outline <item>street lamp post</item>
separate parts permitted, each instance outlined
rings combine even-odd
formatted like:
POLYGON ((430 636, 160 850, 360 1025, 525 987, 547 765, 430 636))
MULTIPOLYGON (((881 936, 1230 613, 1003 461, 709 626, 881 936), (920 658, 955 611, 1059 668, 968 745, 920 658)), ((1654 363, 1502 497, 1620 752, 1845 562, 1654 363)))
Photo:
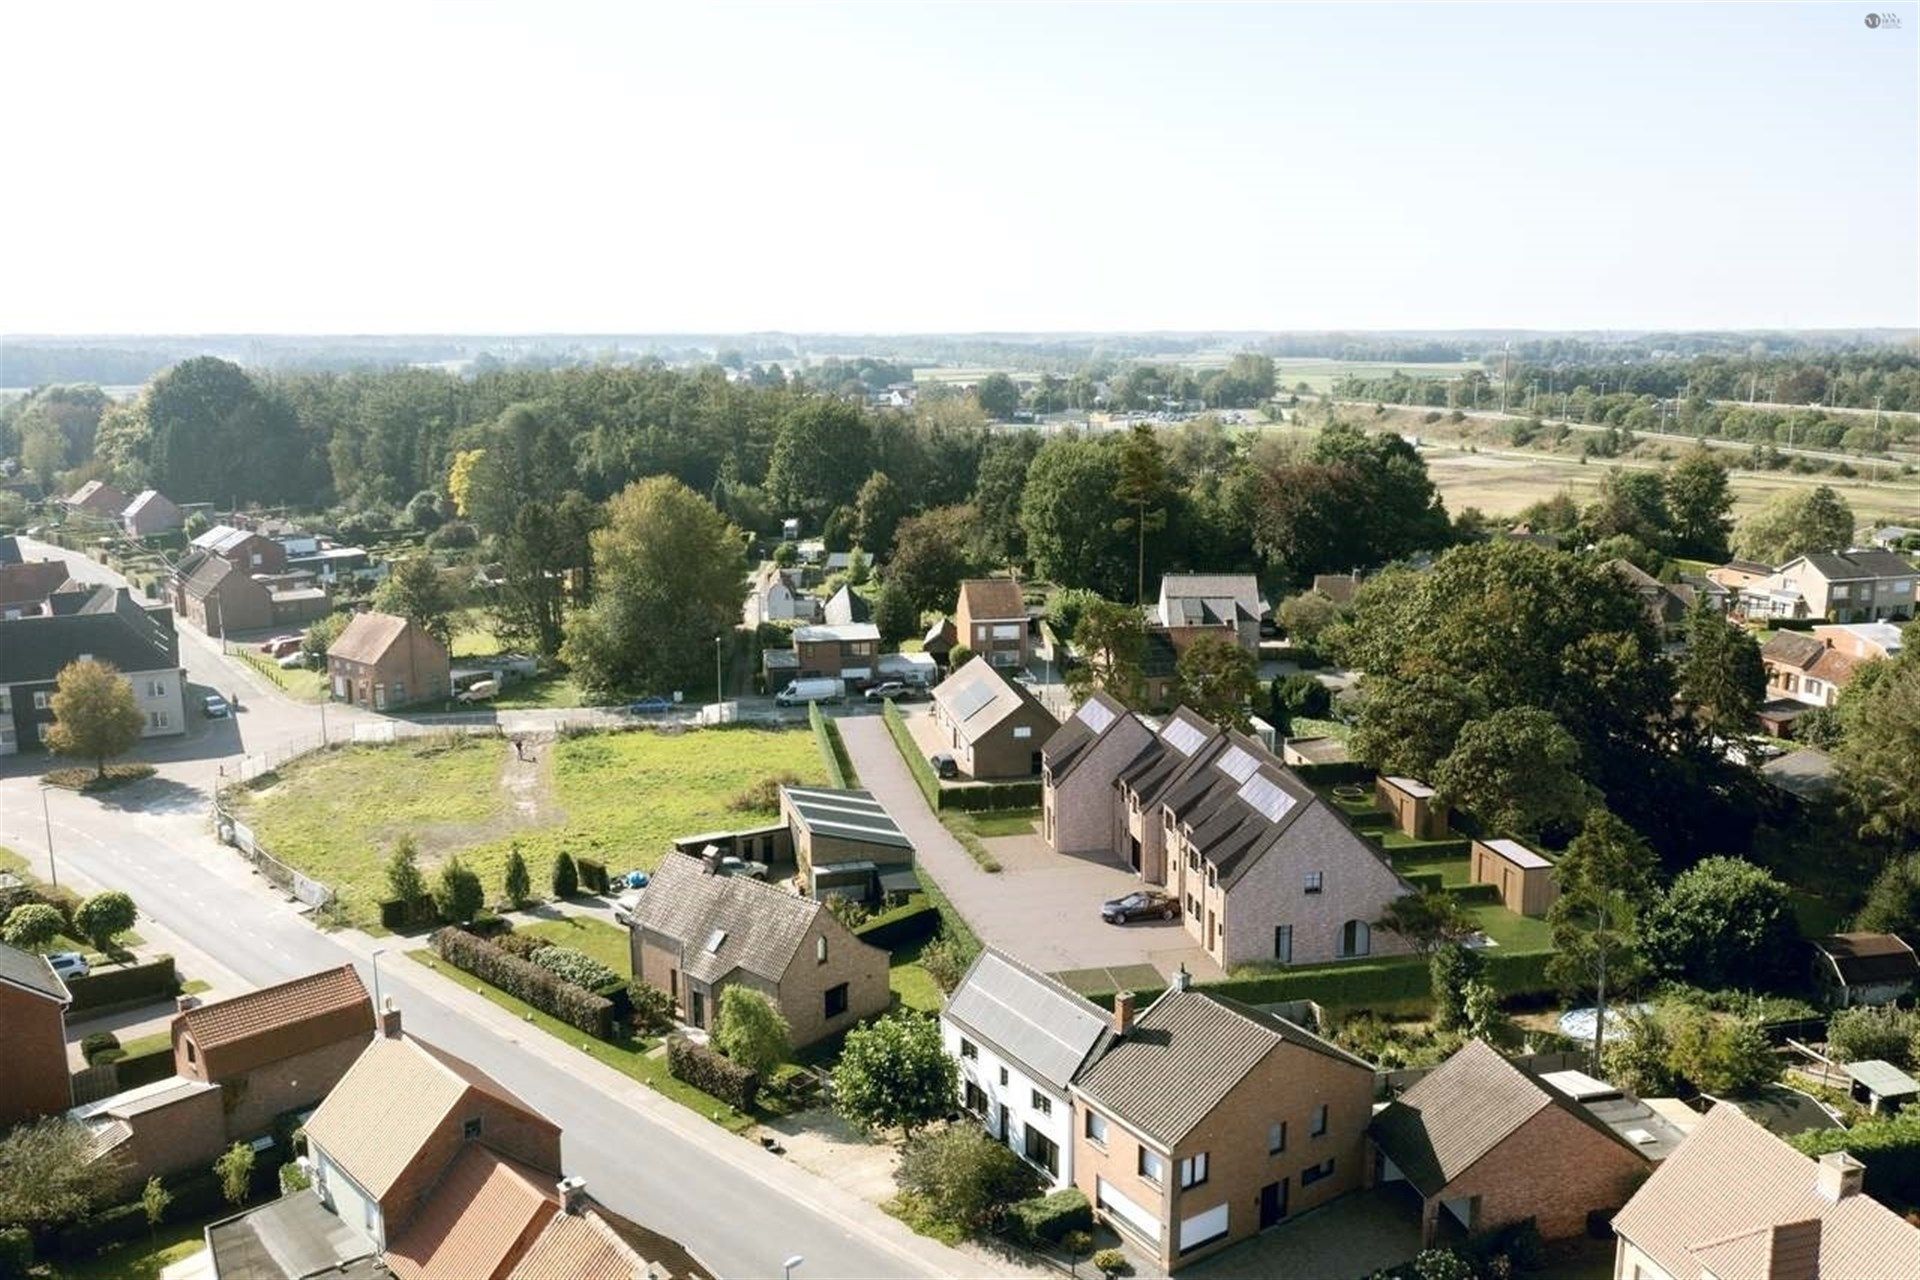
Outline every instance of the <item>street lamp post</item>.
POLYGON ((722 635, 715 634, 714 641, 716 684, 715 700, 716 704, 725 701, 722 674, 722 635))
POLYGON ((802 1255, 795 1254, 789 1257, 782 1263, 783 1275, 783 1280, 792 1280, 792 1272, 804 1263, 805 1259, 802 1255))
POLYGON ((47 785, 41 785, 40 790, 43 808, 43 819, 49 862, 51 883, 54 888, 58 889, 57 868, 47 797, 48 789, 47 785))

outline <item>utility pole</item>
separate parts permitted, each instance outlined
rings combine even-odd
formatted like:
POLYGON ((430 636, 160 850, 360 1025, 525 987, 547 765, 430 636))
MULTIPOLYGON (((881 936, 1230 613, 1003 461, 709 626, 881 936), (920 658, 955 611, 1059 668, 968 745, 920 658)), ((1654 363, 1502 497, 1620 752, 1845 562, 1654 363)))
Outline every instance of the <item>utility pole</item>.
POLYGON ((47 797, 48 787, 43 784, 40 788, 43 807, 43 817, 49 862, 50 876, 52 887, 58 889, 57 868, 47 797))
POLYGON ((725 702, 722 675, 722 637, 716 633, 714 641, 716 681, 716 692, 715 703, 725 702))

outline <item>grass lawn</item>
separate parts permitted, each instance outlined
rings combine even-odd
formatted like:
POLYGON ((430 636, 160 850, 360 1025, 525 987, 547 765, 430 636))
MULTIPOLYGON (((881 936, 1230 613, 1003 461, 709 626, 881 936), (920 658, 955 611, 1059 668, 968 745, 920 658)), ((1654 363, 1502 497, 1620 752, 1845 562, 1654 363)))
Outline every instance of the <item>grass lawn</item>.
POLYGON ((162 1224, 150 1241, 136 1241, 109 1248, 94 1258, 78 1263, 52 1263, 47 1273, 51 1280, 157 1280, 163 1268, 204 1248, 204 1227, 209 1223, 231 1215, 232 1210, 224 1209, 217 1214, 197 1221, 162 1224))
POLYGON ((491 898, 498 895, 507 852, 519 842, 536 892, 548 885, 552 860, 560 850, 606 862, 610 871, 655 867, 675 836, 764 824, 778 817, 775 809, 733 810, 730 803, 759 781, 788 772, 817 785, 825 776, 814 737, 802 730, 712 729, 674 733, 646 731, 579 736, 542 747, 537 766, 517 768, 510 745, 498 739, 426 739, 339 748, 304 758, 234 795, 235 806, 270 851, 338 891, 348 920, 363 926, 377 919, 377 903, 386 896, 384 862, 400 835, 414 837, 427 873, 455 852, 478 873, 491 898))
POLYGON ((504 648, 483 612, 476 610, 457 616, 454 621, 450 652, 454 659, 491 656, 501 653, 504 648))
POLYGON ((976 834, 984 838, 1033 834, 1041 812, 1037 809, 1030 809, 976 812, 967 815, 976 834))
POLYGON ((480 705, 505 710, 577 707, 587 705, 589 701, 584 692, 570 677, 555 675, 540 677, 515 684, 480 705))
POLYGON ((1290 731, 1287 736, 1294 738, 1323 737, 1345 742, 1351 738, 1352 727, 1339 721, 1297 717, 1291 719, 1290 731))
POLYGON ((648 1054, 659 1042, 637 1037, 619 1044, 597 1040, 549 1016, 466 973, 442 963, 429 949, 421 948, 405 952, 411 959, 474 991, 533 1026, 582 1051, 589 1056, 736 1133, 743 1133, 754 1125, 755 1119, 671 1076, 663 1053, 656 1057, 648 1054))
POLYGON ((545 938, 551 943, 580 951, 594 958, 623 977, 631 979, 631 955, 628 932, 600 920, 584 917, 569 917, 562 920, 516 926, 515 932, 545 938))
POLYGON ((170 1032, 162 1031, 145 1036, 122 1041, 120 1047, 125 1054, 130 1057, 149 1052, 170 1048, 172 1042, 170 1032))
POLYGON ((1522 916, 1496 903, 1466 904, 1466 914, 1473 918, 1478 927, 1503 948, 1514 951, 1538 951, 1551 949, 1551 930, 1545 921, 1522 916))
POLYGON ((916 942, 895 950, 891 955, 889 977, 890 987, 902 1007, 929 1013, 938 1013, 945 997, 931 975, 918 961, 924 942, 916 942))

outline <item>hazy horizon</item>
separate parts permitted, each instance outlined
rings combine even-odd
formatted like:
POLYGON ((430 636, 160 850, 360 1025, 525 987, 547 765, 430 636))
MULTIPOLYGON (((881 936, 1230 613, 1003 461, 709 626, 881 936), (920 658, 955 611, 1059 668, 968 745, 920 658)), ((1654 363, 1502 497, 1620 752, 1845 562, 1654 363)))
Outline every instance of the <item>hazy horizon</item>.
POLYGON ((1899 20, 1868 28, 1863 7, 1831 5, 1095 5, 713 6, 344 4, 313 12, 233 3, 174 7, 81 3, 10 10, 0 31, 22 56, 0 86, 17 175, 0 329, 12 336, 603 336, 1816 331, 1920 328, 1920 5, 1876 6, 1899 20))

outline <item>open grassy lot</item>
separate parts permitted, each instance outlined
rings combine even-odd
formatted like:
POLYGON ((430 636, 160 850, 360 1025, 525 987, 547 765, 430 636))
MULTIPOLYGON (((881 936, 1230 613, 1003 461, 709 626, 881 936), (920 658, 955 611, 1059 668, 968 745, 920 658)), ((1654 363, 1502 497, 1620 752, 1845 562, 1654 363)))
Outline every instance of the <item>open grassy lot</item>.
POLYGON ((411 740, 387 745, 342 747, 301 759, 234 795, 235 807, 275 855, 337 889, 349 920, 363 925, 377 918, 377 904, 385 895, 384 861, 401 835, 412 835, 428 872, 456 852, 479 874, 490 898, 498 896, 507 852, 519 843, 537 893, 549 882, 552 859, 562 850, 606 862, 610 870, 653 867, 676 836, 771 822, 776 809, 732 807, 755 783, 787 773, 818 784, 825 774, 813 736, 805 730, 728 729, 670 732, 649 731, 587 735, 536 747, 532 762, 519 762, 506 741, 455 737, 411 740))
POLYGON ((628 932, 601 920, 585 917, 568 917, 561 920, 517 926, 514 932, 544 938, 551 943, 580 951, 592 957, 622 976, 631 979, 631 955, 628 932))

